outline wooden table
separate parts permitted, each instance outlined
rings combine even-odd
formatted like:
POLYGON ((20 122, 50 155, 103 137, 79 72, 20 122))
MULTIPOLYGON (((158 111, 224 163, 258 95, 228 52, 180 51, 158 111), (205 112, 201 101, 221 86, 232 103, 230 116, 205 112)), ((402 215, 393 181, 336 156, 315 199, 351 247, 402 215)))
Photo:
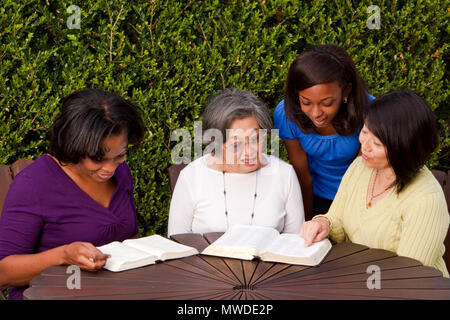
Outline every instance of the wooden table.
MULTIPOLYGON (((67 267, 61 266, 48 268, 31 281, 30 287, 24 293, 25 299, 181 299, 185 300, 198 299, 242 299, 246 300, 267 299, 444 299, 450 299, 450 279, 443 278, 441 272, 431 267, 425 267, 418 261, 397 255, 389 251, 369 248, 361 245, 349 243, 341 243, 334 246, 319 267, 309 267, 263 262, 258 260, 248 261, 200 255, 158 263, 158 264, 117 273, 102 270, 97 273, 81 271, 81 289, 68 289, 66 283, 70 274, 66 273, 67 267), (381 289, 368 289, 367 281, 371 274, 366 271, 371 264, 380 267, 381 289)), ((172 236, 175 241, 195 247, 200 251, 222 234, 210 233, 203 236, 196 234, 183 234, 172 236)))

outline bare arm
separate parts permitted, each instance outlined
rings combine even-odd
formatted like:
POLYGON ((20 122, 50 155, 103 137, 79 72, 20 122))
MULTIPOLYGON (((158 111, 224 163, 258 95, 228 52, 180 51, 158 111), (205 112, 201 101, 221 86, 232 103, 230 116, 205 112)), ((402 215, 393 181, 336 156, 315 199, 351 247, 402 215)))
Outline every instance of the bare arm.
POLYGON ((310 173, 307 155, 300 143, 298 139, 294 139, 290 140, 283 140, 288 153, 288 157, 290 162, 294 168, 301 187, 305 213, 305 221, 311 220, 312 216, 313 206, 313 184, 312 177, 310 173))
POLYGON ((27 285, 31 279, 39 275, 42 271, 51 266, 60 265, 77 265, 82 269, 90 271, 95 271, 105 266, 106 260, 109 256, 104 254, 91 244, 86 242, 74 242, 70 244, 65 245, 39 253, 33 254, 29 254, 11 255, 6 257, 0 261, 0 286, 5 285, 27 285))

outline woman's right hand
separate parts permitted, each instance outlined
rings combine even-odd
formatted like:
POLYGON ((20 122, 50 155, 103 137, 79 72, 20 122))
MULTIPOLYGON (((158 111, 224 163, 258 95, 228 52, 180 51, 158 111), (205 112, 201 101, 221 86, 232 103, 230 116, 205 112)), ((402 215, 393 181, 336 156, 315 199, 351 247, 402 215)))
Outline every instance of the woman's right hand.
POLYGON ((328 219, 324 217, 320 217, 303 223, 300 231, 300 235, 305 241, 305 247, 310 246, 313 242, 317 242, 322 240, 326 238, 330 231, 330 223, 328 219))
POLYGON ((64 246, 63 255, 63 264, 76 265, 80 267, 81 269, 89 271, 95 271, 100 269, 106 264, 106 260, 111 256, 104 254, 93 245, 87 242, 74 242, 64 246))

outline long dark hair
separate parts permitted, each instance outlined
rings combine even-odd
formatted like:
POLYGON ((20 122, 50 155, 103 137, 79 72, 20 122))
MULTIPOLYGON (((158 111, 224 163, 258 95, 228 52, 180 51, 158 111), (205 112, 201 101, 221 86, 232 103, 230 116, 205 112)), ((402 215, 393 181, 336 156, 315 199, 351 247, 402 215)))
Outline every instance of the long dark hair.
POLYGON ((49 153, 57 158, 59 162, 64 164, 71 163, 76 164, 82 159, 88 157, 93 160, 98 161, 102 161, 105 151, 101 145, 101 141, 109 136, 119 134, 125 131, 128 133, 128 143, 135 147, 140 143, 143 138, 144 130, 144 125, 135 105, 121 97, 115 94, 96 89, 88 89, 75 92, 63 99, 60 113, 56 116, 51 129, 48 134, 48 138, 50 142, 49 149, 49 153))
POLYGON ((309 133, 314 131, 315 127, 313 123, 301 109, 298 92, 316 85, 337 81, 343 91, 349 84, 353 85, 351 91, 347 98, 347 103, 342 103, 337 114, 331 123, 339 135, 346 136, 354 134, 361 127, 363 110, 368 102, 366 86, 356 69, 354 62, 345 49, 337 45, 328 44, 312 46, 301 54, 292 62, 288 73, 285 94, 285 111, 287 118, 297 124, 301 131, 305 133, 309 133))
POLYGON ((364 122, 368 129, 384 144, 389 164, 395 172, 396 178, 397 193, 399 193, 412 181, 419 171, 425 164, 431 154, 438 145, 438 135, 436 117, 425 100, 412 91, 392 91, 379 97, 368 105, 364 112, 364 122))

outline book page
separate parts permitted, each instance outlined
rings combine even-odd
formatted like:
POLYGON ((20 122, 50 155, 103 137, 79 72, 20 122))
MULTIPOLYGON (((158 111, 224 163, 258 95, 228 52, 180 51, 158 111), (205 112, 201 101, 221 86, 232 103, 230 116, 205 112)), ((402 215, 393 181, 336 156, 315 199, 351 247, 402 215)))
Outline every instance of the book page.
POLYGON ((279 256, 296 257, 303 257, 308 258, 313 260, 318 264, 331 247, 331 244, 327 238, 319 242, 312 243, 310 246, 305 248, 304 245, 305 241, 300 235, 296 234, 287 234, 282 234, 267 248, 266 252, 269 253, 275 254, 279 256))
POLYGON ((115 270, 124 264, 150 258, 156 261, 157 257, 151 254, 123 244, 119 242, 113 242, 103 246, 97 247, 101 252, 105 254, 109 254, 111 257, 107 259, 106 265, 103 267, 110 270, 115 270))
POLYGON ((252 249, 253 255, 265 250, 274 240, 279 234, 277 230, 269 227, 242 225, 235 225, 212 244, 203 252, 206 254, 215 248, 222 250, 241 252, 245 252, 246 249, 252 249))
POLYGON ((154 235, 150 236, 136 239, 129 239, 122 242, 126 245, 152 254, 158 257, 159 259, 164 258, 164 253, 171 253, 168 257, 184 256, 187 254, 194 254, 199 252, 194 248, 181 244, 175 242, 159 235, 154 235))

